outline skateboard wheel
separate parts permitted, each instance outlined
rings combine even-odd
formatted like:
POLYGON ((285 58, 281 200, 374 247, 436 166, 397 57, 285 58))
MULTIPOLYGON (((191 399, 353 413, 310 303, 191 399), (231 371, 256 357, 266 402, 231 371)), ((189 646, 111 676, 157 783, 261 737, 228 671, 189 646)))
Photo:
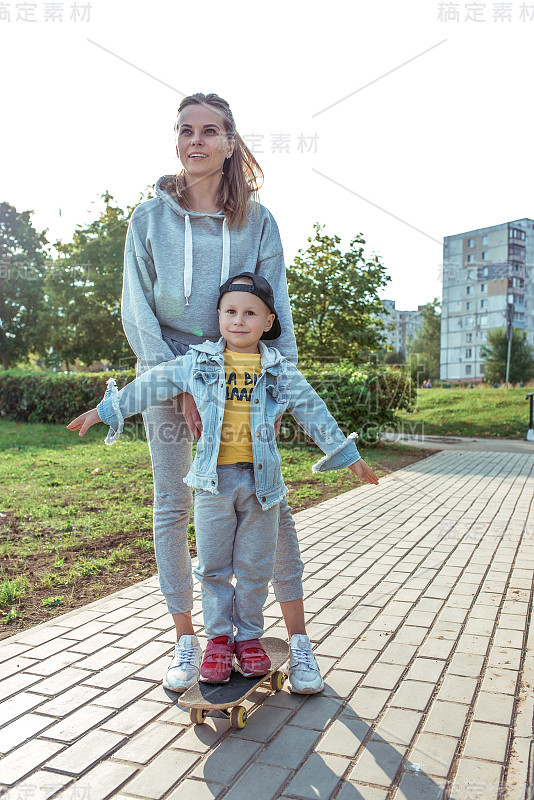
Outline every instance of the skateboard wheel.
POLYGON ((190 708, 190 717, 191 721, 195 724, 203 724, 207 715, 207 711, 205 709, 195 708, 190 708))
POLYGON ((283 672, 277 671, 270 676, 269 684, 270 682, 270 687, 272 691, 280 691, 283 687, 286 679, 286 675, 283 672))
POLYGON ((245 707, 241 706, 237 706, 231 709, 230 716, 230 721, 233 728, 240 729, 244 728, 246 724, 247 716, 247 711, 245 707))

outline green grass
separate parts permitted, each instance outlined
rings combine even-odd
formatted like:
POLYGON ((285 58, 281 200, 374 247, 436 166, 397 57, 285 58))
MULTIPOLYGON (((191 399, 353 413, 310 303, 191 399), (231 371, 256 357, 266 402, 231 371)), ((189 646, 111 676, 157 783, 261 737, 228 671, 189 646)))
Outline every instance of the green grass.
POLYGON ((409 433, 435 435, 466 436, 470 437, 524 439, 529 425, 529 403, 526 399, 529 388, 512 388, 506 389, 477 386, 473 389, 465 388, 418 390, 416 411, 399 415, 399 429, 409 433))

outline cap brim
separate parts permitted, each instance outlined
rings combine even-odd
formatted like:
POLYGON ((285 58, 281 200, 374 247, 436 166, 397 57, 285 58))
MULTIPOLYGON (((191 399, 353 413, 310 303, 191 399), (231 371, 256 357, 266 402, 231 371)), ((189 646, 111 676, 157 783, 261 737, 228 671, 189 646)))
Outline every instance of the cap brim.
POLYGON ((281 328, 279 320, 277 315, 269 331, 264 332, 260 338, 260 340, 267 341, 273 340, 278 338, 281 334, 281 328))

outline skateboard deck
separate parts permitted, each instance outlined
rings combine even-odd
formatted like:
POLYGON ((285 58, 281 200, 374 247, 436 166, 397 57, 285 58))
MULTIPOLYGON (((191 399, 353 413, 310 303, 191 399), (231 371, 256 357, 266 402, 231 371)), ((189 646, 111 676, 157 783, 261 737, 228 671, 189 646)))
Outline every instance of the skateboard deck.
POLYGON ((229 682, 222 684, 212 684, 199 681, 181 694, 178 700, 179 705, 191 709, 191 721, 198 723, 202 723, 208 711, 217 710, 227 712, 234 727, 244 727, 246 720, 246 709, 240 705, 259 685, 269 682, 272 691, 276 691, 282 688, 285 678, 283 674, 279 672, 280 668, 289 658, 289 647, 288 643, 280 639, 272 637, 264 637, 261 641, 271 662, 271 669, 265 675, 250 677, 245 677, 238 668, 233 668, 229 682))

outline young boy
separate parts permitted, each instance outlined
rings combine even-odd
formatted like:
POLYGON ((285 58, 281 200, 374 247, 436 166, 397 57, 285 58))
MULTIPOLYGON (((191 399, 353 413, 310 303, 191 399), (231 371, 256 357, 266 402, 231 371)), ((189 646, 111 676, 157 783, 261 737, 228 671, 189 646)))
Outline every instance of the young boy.
POLYGON ((287 408, 326 454, 313 468, 314 472, 349 467, 362 481, 377 484, 378 478, 357 452, 353 433, 346 439, 323 402, 294 365, 261 340, 278 338, 281 330, 270 285, 263 277, 247 272, 230 279, 220 288, 218 307, 221 338, 217 343, 209 341, 192 347, 185 355, 150 369, 118 392, 114 378, 110 380, 104 398, 96 408, 81 415, 66 427, 83 435, 90 426, 101 421, 111 426, 105 443, 112 444, 120 436, 125 418, 185 391, 193 394, 202 420, 202 436, 198 439, 195 460, 184 482, 195 488, 195 525, 198 562, 195 573, 201 584, 204 625, 209 639, 200 670, 200 680, 216 684, 229 681, 234 654, 246 676, 266 674, 271 665, 259 638, 263 635, 263 609, 274 567, 280 501, 286 493, 276 441, 275 424, 287 408))

